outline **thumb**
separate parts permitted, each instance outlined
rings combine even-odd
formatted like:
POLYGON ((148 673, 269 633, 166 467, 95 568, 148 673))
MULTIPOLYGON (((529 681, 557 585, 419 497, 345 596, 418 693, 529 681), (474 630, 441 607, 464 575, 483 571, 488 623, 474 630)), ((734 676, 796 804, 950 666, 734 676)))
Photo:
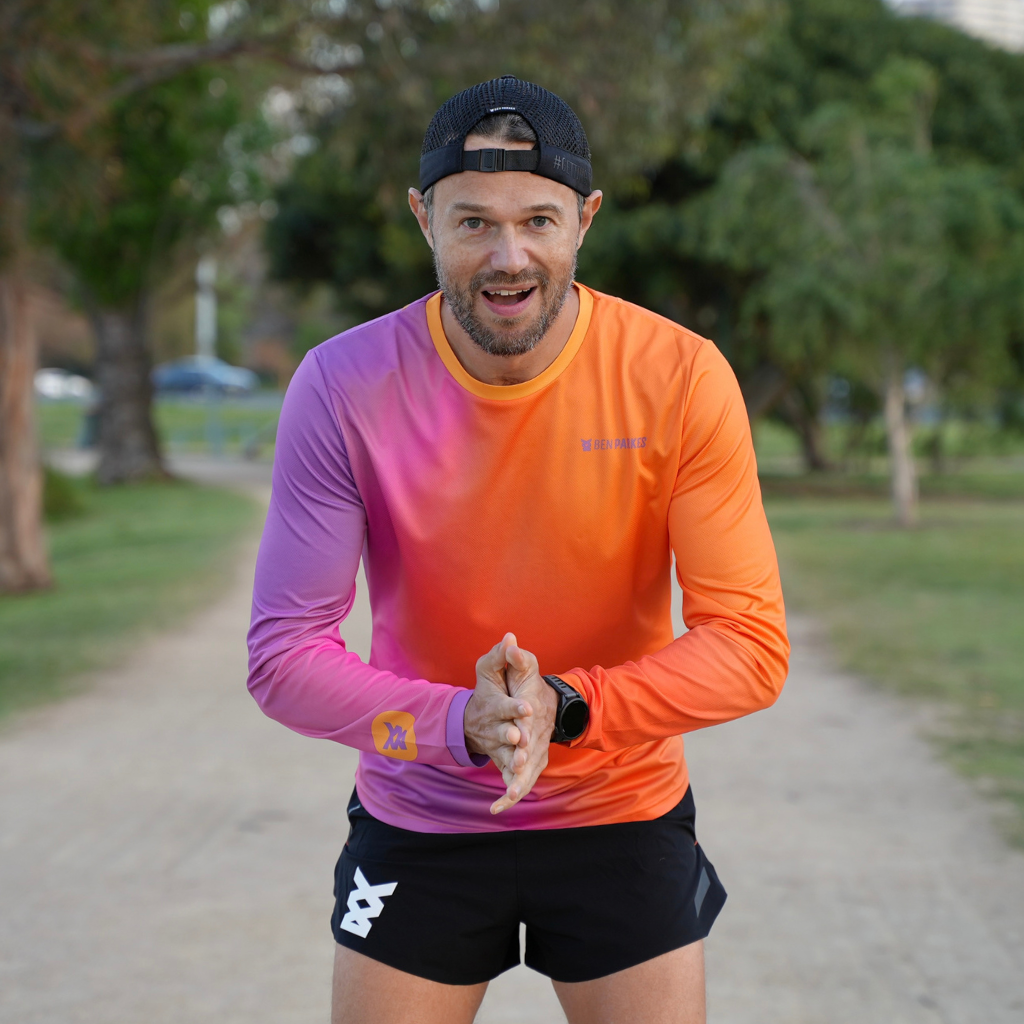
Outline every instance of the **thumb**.
POLYGON ((505 650, 505 659, 508 665, 520 672, 524 673, 528 673, 537 667, 537 662, 535 656, 530 652, 526 651, 513 643, 505 650))
POLYGON ((508 634, 489 651, 479 658, 476 664, 477 673, 484 673, 499 674, 503 673, 506 663, 506 652, 510 642, 514 645, 515 639, 514 634, 508 634))

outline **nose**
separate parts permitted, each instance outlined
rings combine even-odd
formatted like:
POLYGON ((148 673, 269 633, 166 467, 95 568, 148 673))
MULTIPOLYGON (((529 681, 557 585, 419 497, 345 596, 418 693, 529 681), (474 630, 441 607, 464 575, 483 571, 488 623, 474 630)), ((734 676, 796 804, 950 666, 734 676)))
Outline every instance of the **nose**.
POLYGON ((514 226, 505 225, 497 237, 495 246, 491 256, 492 269, 511 275, 519 273, 526 269, 530 264, 529 256, 523 247, 514 226))

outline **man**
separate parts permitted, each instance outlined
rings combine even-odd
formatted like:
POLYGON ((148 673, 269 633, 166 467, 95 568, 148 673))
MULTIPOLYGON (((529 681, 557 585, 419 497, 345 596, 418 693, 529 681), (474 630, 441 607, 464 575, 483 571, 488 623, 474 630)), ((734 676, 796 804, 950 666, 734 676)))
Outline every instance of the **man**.
POLYGON ((361 751, 348 838, 336 871, 334 1022, 471 1022, 490 979, 520 961, 519 924, 526 923, 526 963, 551 977, 570 1022, 696 1022, 704 1020, 703 941, 726 896, 696 840, 681 734, 771 705, 785 677, 789 649, 774 551, 761 505, 748 423, 736 380, 715 346, 670 321, 575 283, 576 254, 600 206, 583 127, 562 99, 508 75, 461 92, 443 105, 428 127, 412 209, 434 254, 440 292, 326 342, 307 356, 289 388, 279 427, 272 502, 256 571, 249 687, 266 713, 302 733, 352 745, 361 751), (359 559, 364 561, 374 615, 370 664, 348 652, 338 630, 352 604, 359 559), (674 551, 689 632, 674 640, 670 612, 670 570, 674 551))

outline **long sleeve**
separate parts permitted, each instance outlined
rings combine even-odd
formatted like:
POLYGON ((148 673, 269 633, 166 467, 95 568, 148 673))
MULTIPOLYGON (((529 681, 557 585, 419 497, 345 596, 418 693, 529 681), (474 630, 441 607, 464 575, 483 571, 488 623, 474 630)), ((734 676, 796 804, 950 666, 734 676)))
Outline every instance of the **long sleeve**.
POLYGON ((450 766, 470 762, 456 756, 461 738, 461 712, 456 723, 449 723, 449 710, 465 709, 465 698, 451 707, 461 688, 398 675, 370 666, 347 649, 338 629, 350 611, 355 595, 355 578, 366 535, 366 514, 352 474, 340 424, 315 350, 306 357, 289 386, 278 429, 272 497, 257 561, 249 642, 249 689, 264 713, 296 731, 398 759, 450 766), (449 747, 448 736, 455 732, 455 747, 449 747))
POLYGON ((728 721, 771 705, 779 695, 788 670, 789 647, 775 551, 762 506, 752 442, 743 401, 731 368, 713 345, 703 342, 695 356, 685 386, 680 459, 669 510, 669 536, 684 597, 683 612, 688 632, 658 652, 624 664, 560 673, 586 697, 592 711, 588 729, 574 745, 610 751, 728 721))

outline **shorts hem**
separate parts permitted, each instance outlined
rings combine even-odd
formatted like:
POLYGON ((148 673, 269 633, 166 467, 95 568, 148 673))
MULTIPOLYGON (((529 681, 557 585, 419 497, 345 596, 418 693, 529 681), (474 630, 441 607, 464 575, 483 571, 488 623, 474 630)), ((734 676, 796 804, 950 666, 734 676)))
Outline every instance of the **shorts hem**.
POLYGON ((568 974, 559 973, 554 974, 525 960, 524 965, 556 983, 569 984, 582 983, 601 979, 650 961, 658 957, 701 941, 706 938, 708 933, 701 936, 672 944, 658 952, 647 954, 643 954, 638 958, 628 958, 623 965, 597 971, 580 972, 568 974))
POLYGON ((434 971, 427 967, 417 966, 414 970, 410 965, 394 963, 387 957, 360 949, 334 934, 336 944, 398 971, 439 984, 462 987, 467 987, 490 982, 520 964, 509 964, 500 968, 493 973, 486 973, 480 976, 467 979, 466 977, 455 977, 453 973, 440 970, 434 971))
POLYGON ((616 960, 614 966, 609 967, 607 962, 597 969, 567 970, 551 971, 525 957, 523 961, 526 966, 555 982, 570 984, 598 980, 642 964, 673 951, 706 939, 726 902, 727 894, 715 875, 714 882, 703 903, 696 927, 689 935, 668 940, 665 944, 641 952, 635 955, 626 955, 616 960))

